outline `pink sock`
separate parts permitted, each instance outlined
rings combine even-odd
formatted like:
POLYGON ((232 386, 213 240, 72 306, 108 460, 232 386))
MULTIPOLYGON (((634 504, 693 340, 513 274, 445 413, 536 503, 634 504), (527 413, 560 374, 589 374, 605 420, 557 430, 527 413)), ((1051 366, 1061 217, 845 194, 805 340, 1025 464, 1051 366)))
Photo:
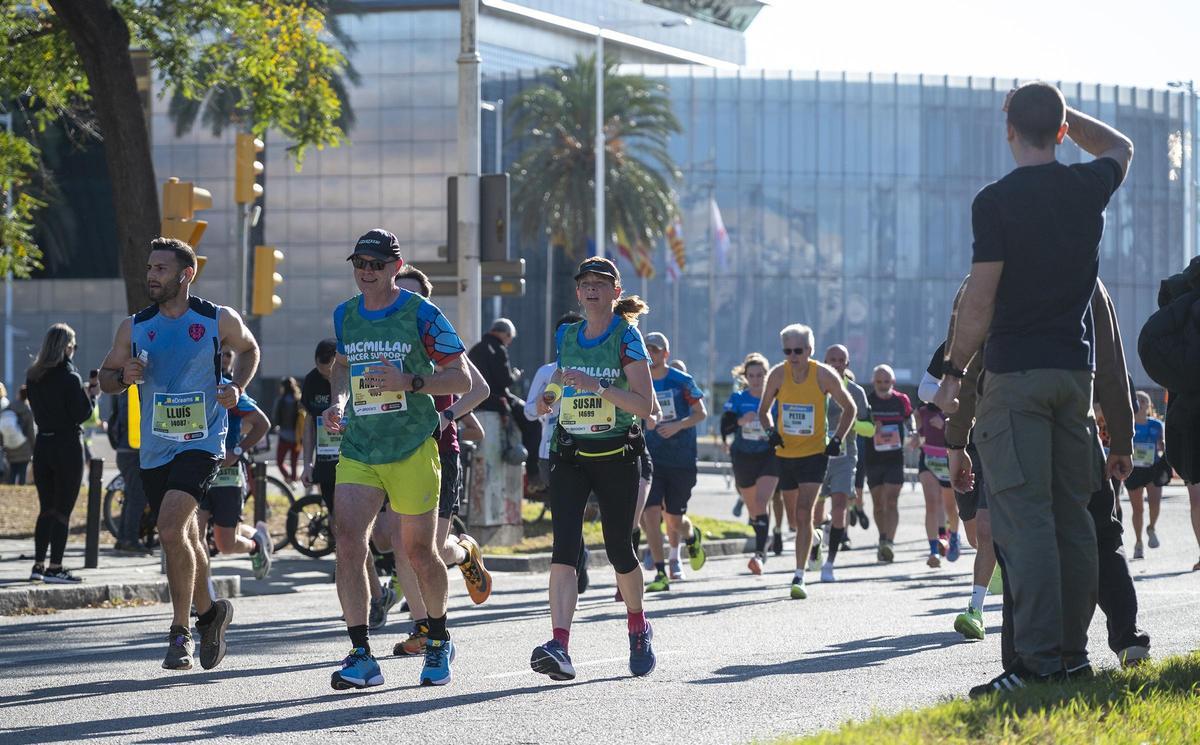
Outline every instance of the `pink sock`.
POLYGON ((568 629, 558 628, 553 628, 553 639, 561 644, 564 650, 567 650, 569 646, 570 633, 568 629))
POLYGON ((647 620, 643 609, 636 612, 628 611, 627 618, 628 632, 632 634, 637 633, 641 633, 646 630, 647 620))

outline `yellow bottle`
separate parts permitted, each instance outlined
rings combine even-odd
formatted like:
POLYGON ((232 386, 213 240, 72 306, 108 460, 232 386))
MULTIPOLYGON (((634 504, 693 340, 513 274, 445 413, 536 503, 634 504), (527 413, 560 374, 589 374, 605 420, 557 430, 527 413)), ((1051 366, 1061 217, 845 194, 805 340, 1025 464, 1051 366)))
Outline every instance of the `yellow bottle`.
POLYGON ((132 385, 128 390, 128 438, 129 444, 132 449, 140 449, 140 403, 139 390, 137 385, 132 385))

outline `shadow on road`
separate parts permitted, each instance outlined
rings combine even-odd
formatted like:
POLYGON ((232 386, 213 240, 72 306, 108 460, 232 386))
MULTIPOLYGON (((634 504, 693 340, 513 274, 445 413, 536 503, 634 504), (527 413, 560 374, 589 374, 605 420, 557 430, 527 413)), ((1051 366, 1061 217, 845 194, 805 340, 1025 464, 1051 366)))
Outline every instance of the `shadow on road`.
POLYGON ((936 632, 894 637, 879 636, 832 645, 816 652, 811 656, 803 659, 770 665, 735 665, 719 668, 714 671, 714 677, 693 681, 698 684, 723 684, 748 681, 768 676, 817 674, 868 667, 905 656, 952 646, 960 643, 961 639, 955 634, 936 632))

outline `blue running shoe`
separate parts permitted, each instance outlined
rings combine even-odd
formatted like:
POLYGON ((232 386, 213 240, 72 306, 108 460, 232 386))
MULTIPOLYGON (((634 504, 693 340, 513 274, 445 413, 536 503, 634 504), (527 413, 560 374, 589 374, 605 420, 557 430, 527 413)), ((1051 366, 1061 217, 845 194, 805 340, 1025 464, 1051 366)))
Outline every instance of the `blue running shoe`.
POLYGON ((652 648, 652 641, 653 633, 651 625, 647 623, 644 632, 629 634, 630 646, 630 671, 634 676, 641 677, 648 675, 656 668, 656 657, 652 648))
POLYGON ((570 656, 558 641, 553 639, 548 642, 536 648, 531 655, 531 667, 534 672, 547 675, 551 679, 557 681, 573 680, 576 675, 570 656))
POLYGON ((950 533, 949 540, 949 544, 946 556, 947 560, 951 562, 957 561, 960 556, 961 551, 960 542, 960 538, 958 532, 950 533))
POLYGON ((375 658, 362 648, 354 648, 342 662, 342 669, 332 674, 331 685, 336 690, 361 689, 381 685, 384 681, 380 668, 375 658))
POLYGON ((428 639, 426 646, 425 661, 420 677, 420 684, 438 686, 445 685, 451 682, 451 664, 456 656, 452 640, 442 640, 428 639))

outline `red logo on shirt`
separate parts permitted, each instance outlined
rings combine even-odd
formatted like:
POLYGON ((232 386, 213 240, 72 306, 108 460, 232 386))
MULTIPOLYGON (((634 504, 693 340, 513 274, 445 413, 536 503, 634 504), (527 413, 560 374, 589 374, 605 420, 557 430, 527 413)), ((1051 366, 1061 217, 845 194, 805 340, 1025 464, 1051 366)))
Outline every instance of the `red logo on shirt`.
POLYGON ((188 331, 189 335, 193 341, 198 342, 203 338, 205 331, 203 325, 198 323, 190 325, 188 331))
POLYGON ((156 336, 157 331, 153 330, 149 330, 151 331, 148 331, 148 335, 149 339, 153 342, 156 336))

